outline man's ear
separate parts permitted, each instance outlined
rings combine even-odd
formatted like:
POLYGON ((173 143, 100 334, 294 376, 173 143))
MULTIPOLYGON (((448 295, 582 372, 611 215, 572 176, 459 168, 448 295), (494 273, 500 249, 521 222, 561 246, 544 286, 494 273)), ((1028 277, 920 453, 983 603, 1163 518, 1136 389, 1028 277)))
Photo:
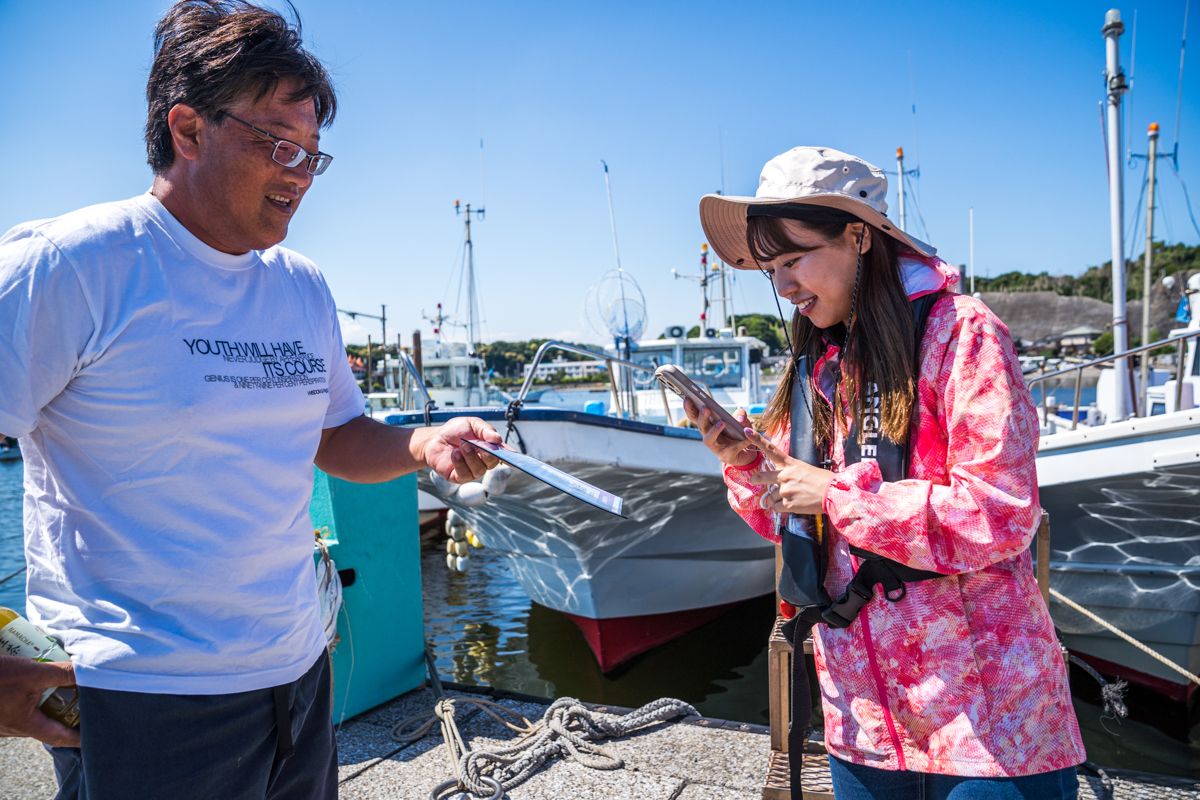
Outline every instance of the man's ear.
POLYGON ((205 126, 205 121, 195 109, 188 105, 180 103, 174 105, 168 112, 168 126, 171 133, 174 148, 176 155, 186 160, 197 160, 199 156, 199 143, 201 131, 205 126))

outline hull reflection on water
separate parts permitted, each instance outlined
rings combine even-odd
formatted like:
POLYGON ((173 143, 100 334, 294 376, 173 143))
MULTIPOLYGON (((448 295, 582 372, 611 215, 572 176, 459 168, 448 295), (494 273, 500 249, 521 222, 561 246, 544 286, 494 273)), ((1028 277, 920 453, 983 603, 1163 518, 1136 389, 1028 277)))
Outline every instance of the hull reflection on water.
MULTIPOLYGON (((600 666, 607 671, 714 618, 732 604, 773 592, 774 568, 773 547, 747 527, 727 504, 719 463, 704 447, 695 431, 553 409, 527 409, 516 424, 528 454, 624 498, 625 520, 597 510, 516 471, 504 492, 480 507, 464 507, 454 495, 443 500, 464 517, 486 548, 503 555, 517 580, 534 603, 568 614, 582 628, 600 666)), ((487 418, 501 416, 501 411, 471 409, 487 418)), ((415 419, 392 418, 392 423, 411 424, 415 419)))
MULTIPOLYGON (((1200 414, 1175 426, 1162 417, 1116 423, 1089 432, 1061 433, 1043 438, 1038 461, 1041 502, 1051 519, 1051 579, 1053 588, 1193 673, 1200 669, 1200 414)), ((1186 679, 1067 607, 1052 601, 1053 617, 1067 647, 1091 660, 1103 672, 1133 680, 1177 700, 1186 700, 1196 692, 1186 679)))

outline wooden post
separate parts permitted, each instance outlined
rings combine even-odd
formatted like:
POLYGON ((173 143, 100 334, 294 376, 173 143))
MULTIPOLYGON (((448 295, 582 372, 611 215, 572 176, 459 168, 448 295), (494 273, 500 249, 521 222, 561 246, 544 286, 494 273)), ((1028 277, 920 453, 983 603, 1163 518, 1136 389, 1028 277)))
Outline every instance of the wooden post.
POLYGON ((1050 544, 1050 533, 1049 514, 1043 511, 1036 537, 1036 577, 1039 589, 1047 608, 1049 607, 1050 544))

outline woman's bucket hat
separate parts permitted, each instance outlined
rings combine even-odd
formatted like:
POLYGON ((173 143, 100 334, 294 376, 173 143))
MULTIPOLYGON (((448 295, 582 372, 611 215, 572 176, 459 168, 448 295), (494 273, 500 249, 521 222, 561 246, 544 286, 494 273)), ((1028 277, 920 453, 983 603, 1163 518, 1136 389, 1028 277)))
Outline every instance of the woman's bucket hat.
POLYGON ((787 216, 785 207, 791 205, 811 205, 840 209, 855 216, 920 254, 927 256, 936 255, 935 248, 905 233, 887 218, 887 178, 879 168, 857 157, 826 147, 798 146, 769 160, 761 172, 759 185, 754 197, 711 194, 701 197, 699 209, 702 226, 710 244, 721 259, 735 268, 756 269, 757 265, 747 244, 747 219, 752 207, 773 206, 771 216, 787 216))

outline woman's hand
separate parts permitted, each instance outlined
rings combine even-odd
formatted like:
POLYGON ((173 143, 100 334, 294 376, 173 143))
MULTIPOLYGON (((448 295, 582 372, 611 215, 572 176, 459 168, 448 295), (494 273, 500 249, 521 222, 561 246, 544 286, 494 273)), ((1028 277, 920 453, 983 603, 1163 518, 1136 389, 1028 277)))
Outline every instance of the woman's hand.
POLYGON ((767 465, 749 477, 750 484, 767 486, 768 490, 762 505, 768 510, 801 514, 822 514, 825 493, 833 475, 830 471, 813 466, 792 457, 775 446, 764 437, 747 427, 746 431, 747 439, 760 450, 773 467, 767 465))
MULTIPOLYGON (((745 440, 736 440, 724 433, 726 429, 725 423, 715 418, 707 408, 698 408, 689 398, 684 398, 684 412, 702 434, 704 443, 723 463, 741 467, 747 466, 759 457, 758 451, 745 440)), ((741 423, 743 428, 751 426, 746 410, 739 408, 734 417, 741 423)))

